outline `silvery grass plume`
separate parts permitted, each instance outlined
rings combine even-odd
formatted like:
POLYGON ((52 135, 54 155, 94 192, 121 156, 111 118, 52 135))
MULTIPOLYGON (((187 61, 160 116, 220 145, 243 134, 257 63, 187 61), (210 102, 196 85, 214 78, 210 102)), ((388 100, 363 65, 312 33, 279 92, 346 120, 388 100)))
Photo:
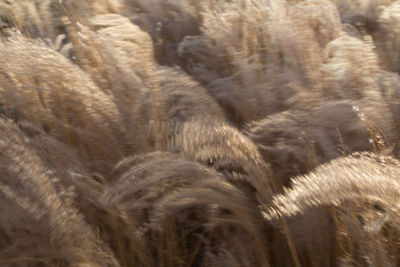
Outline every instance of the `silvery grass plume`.
POLYGON ((160 87, 160 92, 163 96, 162 102, 163 100, 165 102, 160 105, 165 107, 164 111, 168 120, 177 124, 192 120, 195 118, 209 117, 217 121, 224 121, 224 115, 221 109, 214 99, 209 94, 206 89, 179 68, 165 67, 159 67, 156 73, 154 74, 153 79, 156 80, 160 87))
POLYGON ((0 100, 2 104, 2 111, 6 116, 15 120, 27 120, 76 150, 79 156, 90 170, 105 173, 117 162, 121 159, 124 151, 124 131, 118 110, 110 96, 101 91, 83 71, 62 55, 40 43, 32 41, 19 35, 15 34, 0 44, 0 100))
POLYGON ((323 63, 321 67, 322 79, 323 80, 322 93, 324 96, 342 99, 376 98, 381 95, 380 89, 378 84, 378 80, 380 68, 377 56, 374 50, 375 49, 371 39, 362 40, 344 34, 329 43, 323 53, 323 63))
POLYGON ((0 191, 0 201, 1 211, 0 228, 1 242, 0 262, 2 266, 120 266, 113 255, 104 243, 97 238, 94 231, 85 221, 82 215, 75 206, 74 186, 64 187, 66 177, 59 177, 42 159, 36 152, 38 144, 33 144, 31 140, 22 133, 15 124, 2 117, 0 121, 0 145, 2 153, 0 155, 0 170, 1 174, 0 191))
POLYGON ((312 38, 318 43, 321 48, 323 48, 331 41, 337 38, 342 32, 342 26, 339 13, 335 6, 328 0, 324 0, 320 1, 316 0, 308 0, 304 1, 298 1, 298 3, 288 8, 291 19, 296 25, 295 28, 302 29, 301 33, 304 38, 312 38))
POLYGON ((355 33, 358 38, 365 38, 366 35, 373 39, 369 40, 376 48, 376 52, 379 58, 379 64, 387 70, 398 72, 398 44, 396 33, 398 26, 398 16, 399 8, 398 1, 394 1, 384 0, 380 1, 374 0, 331 0, 337 7, 340 14, 343 25, 347 28, 352 28, 351 32, 355 33))
POLYGON ((400 77, 398 73, 389 72, 385 71, 381 71, 379 78, 379 85, 381 89, 383 97, 390 108, 392 112, 396 127, 397 132, 399 132, 400 126, 400 77))
MULTIPOLYGON (((75 151, 66 144, 49 135, 43 130, 27 121, 19 121, 15 123, 18 128, 29 140, 29 144, 35 152, 40 158, 43 164, 54 172, 57 177, 70 177, 72 173, 77 173, 82 175, 89 176, 89 172, 84 165, 75 151)), ((61 182, 67 187, 71 185, 72 179, 62 179, 61 182)))
POLYGON ((231 266, 268 266, 266 253, 267 247, 265 239, 264 224, 254 201, 230 183, 222 176, 213 170, 197 163, 170 153, 160 152, 155 152, 127 158, 118 164, 112 174, 116 182, 105 188, 104 193, 99 202, 107 211, 101 223, 108 223, 111 230, 110 235, 112 246, 121 259, 125 266, 139 265, 152 266, 158 262, 168 266, 217 266, 225 263, 231 266), (136 250, 135 241, 139 236, 144 243, 143 250, 148 249, 144 253, 136 250), (148 252, 148 258, 139 256, 148 252), (144 259, 150 262, 140 262, 144 259), (119 232, 112 231, 119 228, 119 232))
POLYGON ((155 69, 156 63, 154 55, 153 42, 149 35, 134 24, 126 17, 118 14, 106 14, 102 15, 98 15, 90 18, 89 21, 90 28, 97 33, 101 47, 108 56, 114 59, 108 65, 117 65, 121 64, 121 71, 125 68, 131 69, 143 80, 148 79, 155 69), (112 47, 117 48, 114 50, 117 55, 112 55, 112 47), (107 51, 109 48, 111 51, 107 51))
POLYGON ((341 18, 343 24, 349 24, 355 26, 358 30, 363 31, 371 35, 373 35, 380 30, 378 25, 381 12, 383 7, 390 5, 394 1, 388 0, 330 0, 337 8, 341 18))
POLYGON ((62 6, 62 8, 68 13, 66 14, 70 16, 74 16, 77 18, 87 18, 96 15, 111 13, 118 13, 122 11, 123 7, 123 0, 84 0, 80 1, 66 0, 52 0, 62 6))
POLYGON ((309 91, 319 91, 321 86, 320 69, 322 50, 328 42, 338 37, 341 32, 341 23, 335 7, 328 2, 312 1, 306 1, 291 7, 287 5, 282 1, 270 1, 266 3, 259 1, 246 1, 239 0, 228 2, 220 2, 211 8, 205 10, 201 27, 202 35, 186 37, 181 43, 178 50, 182 59, 184 68, 205 85, 211 94, 225 110, 227 118, 239 126, 249 121, 259 119, 267 115, 286 109, 285 101, 300 92, 309 91))
POLYGON ((387 154, 395 144, 398 136, 390 108, 384 101, 378 102, 367 101, 361 102, 344 100, 338 101, 329 101, 325 100, 319 104, 315 104, 308 107, 295 107, 287 111, 269 116, 262 120, 249 123, 245 131, 246 135, 256 144, 265 161, 271 164, 274 181, 278 187, 288 186, 291 177, 311 170, 320 164, 341 156, 357 151, 374 151, 385 150, 387 154))
POLYGON ((245 136, 233 127, 222 121, 212 121, 207 118, 203 118, 190 121, 183 124, 177 128, 175 136, 171 141, 169 145, 169 150, 178 153, 189 159, 197 161, 205 165, 213 168, 217 171, 222 174, 231 182, 242 189, 253 197, 257 198, 260 203, 265 204, 270 200, 273 188, 269 175, 270 173, 270 167, 263 160, 255 145, 245 136))
POLYGON ((0 2, 0 15, 8 19, 11 25, 17 28, 29 37, 34 38, 48 39, 53 41, 61 34, 65 34, 66 32, 62 19, 66 16, 76 19, 81 18, 81 19, 90 17, 98 14, 113 13, 119 12, 122 6, 121 0, 99 0, 95 1, 91 0, 74 1, 70 0, 46 0, 42 1, 24 0, 6 0, 0 2))
POLYGON ((40 158, 43 165, 54 172, 55 176, 60 177, 59 181, 65 188, 74 187, 75 193, 74 199, 76 200, 77 207, 89 221, 90 219, 90 207, 95 195, 98 193, 98 189, 107 183, 103 174, 94 172, 87 171, 85 164, 80 159, 76 151, 48 134, 39 128, 26 121, 18 121, 16 125, 29 142, 26 143, 36 154, 40 158))
POLYGON ((134 121, 141 125, 141 129, 135 135, 137 141, 141 141, 141 135, 146 142, 150 142, 150 146, 154 148, 157 139, 162 139, 163 146, 158 149, 169 149, 165 146, 173 139, 177 128, 184 123, 196 119, 207 118, 208 120, 225 121, 224 115, 221 109, 214 99, 210 96, 203 86, 202 86, 191 77, 177 67, 158 67, 156 71, 152 76, 153 81, 159 85, 160 98, 153 99, 151 90, 144 90, 141 94, 137 96, 137 101, 135 106, 134 121), (157 126, 153 118, 158 108, 161 127, 157 126))
POLYGON ((126 9, 122 13, 131 17, 134 22, 151 35, 154 43, 156 59, 160 64, 172 66, 181 62, 178 56, 177 49, 179 44, 185 36, 194 35, 199 34, 199 27, 201 23, 204 11, 206 6, 212 6, 221 0, 183 0, 179 1, 171 0, 125 0, 126 9))
POLYGON ((377 40, 381 43, 379 51, 384 63, 389 70, 396 72, 400 72, 399 62, 400 54, 400 40, 398 36, 399 29, 400 25, 400 1, 393 1, 392 4, 384 8, 380 15, 378 22, 379 22, 380 30, 377 34, 377 40))
MULTIPOLYGON (((163 118, 162 94, 158 79, 155 79, 158 65, 154 57, 153 44, 149 35, 131 22, 128 18, 118 14, 105 14, 92 17, 87 20, 82 20, 82 24, 76 24, 67 20, 67 27, 76 57, 78 65, 85 69, 100 88, 105 92, 112 95, 126 128, 127 146, 130 153, 152 149, 151 141, 146 140, 149 130, 149 122, 151 121, 156 132, 160 132, 163 118), (148 96, 152 104, 152 112, 150 117, 143 117, 145 114, 137 114, 143 104, 143 95, 148 96)), ((158 148, 161 141, 157 139, 156 141, 158 148)))
POLYGON ((9 0, 0 2, 0 16, 6 18, 9 24, 9 27, 14 27, 32 38, 48 38, 53 41, 55 40, 58 35, 63 33, 62 28, 62 23, 60 18, 63 14, 62 8, 57 0, 32 1, 30 0, 9 0))
POLYGON ((163 132, 163 127, 174 128, 176 124, 195 116, 201 116, 208 114, 216 118, 224 118, 220 108, 202 87, 183 72, 176 68, 159 67, 154 57, 152 41, 147 33, 143 32, 140 28, 133 24, 125 17, 115 14, 107 14, 94 17, 88 21, 92 32, 88 32, 87 40, 89 51, 92 44, 94 52, 98 51, 105 62, 98 62, 93 65, 93 69, 87 69, 92 75, 105 76, 108 81, 108 85, 98 85, 102 88, 110 88, 118 107, 124 116, 127 131, 132 140, 136 140, 135 151, 142 151, 147 149, 140 147, 140 144, 148 143, 151 148, 162 135, 168 136, 168 132, 163 132))
POLYGON ((78 22, 65 19, 65 22, 70 40, 73 46, 73 49, 77 64, 81 66, 92 78, 99 87, 105 92, 113 94, 118 106, 125 109, 130 105, 135 97, 135 93, 145 85, 146 80, 155 67, 155 62, 153 57, 152 44, 150 37, 138 27, 131 23, 129 19, 117 14, 105 14, 83 19, 78 22), (139 58, 143 59, 139 64, 139 58))
POLYGON ((301 260, 305 265, 318 266, 327 264, 347 266, 357 264, 372 266, 395 266, 399 265, 400 237, 398 229, 400 214, 400 184, 399 180, 400 168, 398 160, 388 157, 366 153, 356 153, 349 156, 337 159, 320 166, 314 171, 308 174, 294 178, 292 188, 286 189, 283 193, 274 197, 272 206, 263 214, 266 219, 273 221, 281 217, 288 218, 289 226, 301 260))
POLYGON ((228 119, 238 124, 253 118, 255 114, 253 108, 260 106, 267 110, 271 109, 271 105, 263 102, 266 98, 273 99, 273 93, 262 95, 260 87, 267 87, 262 71, 268 59, 270 62, 274 60, 273 55, 278 48, 268 40, 272 40, 267 23, 271 22, 269 14, 265 7, 261 7, 259 2, 255 3, 248 1, 239 1, 225 2, 221 1, 211 8, 206 8, 203 14, 203 21, 201 27, 202 35, 186 37, 180 45, 178 50, 186 70, 200 81, 205 84, 211 94, 225 110, 228 119), (267 55, 271 55, 270 60, 267 55))

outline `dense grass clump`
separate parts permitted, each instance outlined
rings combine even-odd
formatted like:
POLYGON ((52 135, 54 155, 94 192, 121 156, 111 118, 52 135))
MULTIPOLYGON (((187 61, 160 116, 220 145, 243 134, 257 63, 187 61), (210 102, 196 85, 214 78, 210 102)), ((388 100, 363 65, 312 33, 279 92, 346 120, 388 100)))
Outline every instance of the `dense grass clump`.
POLYGON ((398 160, 400 135, 400 1, 356 0, 95 0, 71 1, 0 0, 0 266, 7 266, 391 266, 399 266, 400 244, 400 165, 398 160))

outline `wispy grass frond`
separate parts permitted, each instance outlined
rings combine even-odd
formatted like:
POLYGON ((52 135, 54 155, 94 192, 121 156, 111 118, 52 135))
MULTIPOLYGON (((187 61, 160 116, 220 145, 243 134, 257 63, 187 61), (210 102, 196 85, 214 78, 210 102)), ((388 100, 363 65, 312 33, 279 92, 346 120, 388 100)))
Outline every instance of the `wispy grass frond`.
POLYGON ((194 120, 186 123, 177 129, 176 136, 170 144, 170 150, 181 154, 186 158, 194 160, 211 167, 223 174, 232 182, 252 192, 256 192, 259 201, 266 204, 272 195, 272 184, 268 177, 269 173, 269 166, 264 162, 255 145, 244 135, 234 128, 223 122, 211 122, 206 118, 198 120, 194 120))
POLYGON ((282 216, 288 218, 291 231, 301 259, 305 264, 320 265, 325 263, 336 264, 346 261, 350 264, 369 264, 383 266, 395 266, 399 264, 398 257, 398 244, 400 236, 398 229, 400 207, 398 202, 400 191, 400 184, 398 178, 399 162, 391 158, 362 153, 363 154, 354 154, 322 165, 311 173, 294 179, 292 188, 287 190, 281 195, 274 196, 273 205, 264 214, 265 218, 272 220, 282 216), (317 234, 323 232, 323 237, 317 234))
MULTIPOLYGON (((156 262, 163 262, 168 266, 183 266, 187 265, 204 266, 213 266, 224 263, 233 266, 267 266, 268 262, 265 254, 266 244, 262 242, 263 226, 257 223, 260 219, 260 215, 254 207, 254 202, 213 170, 192 161, 185 160, 169 153, 156 152, 126 159, 114 170, 119 179, 105 191, 101 201, 110 211, 110 215, 117 216, 125 223, 131 221, 137 223, 137 231, 146 241, 151 250, 156 262)), ((129 244, 124 244, 126 257, 133 257, 134 253, 129 251, 129 244)), ((129 229, 120 233, 125 236, 129 235, 129 229)))
POLYGON ((346 101, 325 101, 324 103, 307 107, 293 108, 288 111, 276 114, 259 121, 252 122, 247 125, 246 135, 258 146, 265 161, 271 164, 276 185, 288 185, 290 177, 312 170, 319 164, 329 161, 341 155, 345 155, 357 151, 374 151, 374 141, 377 137, 385 148, 389 151, 396 142, 396 127, 389 107, 383 100, 375 102, 369 101, 364 102, 346 101))
POLYGON ((83 266, 118 266, 119 264, 107 248, 96 236, 94 230, 87 225, 82 216, 74 206, 74 187, 64 188, 60 181, 63 177, 55 177, 55 172, 47 167, 36 153, 28 138, 24 136, 14 124, 1 117, 0 124, 1 170, 0 195, 1 217, 0 221, 1 235, 0 248, 1 246, 0 263, 4 266, 43 266, 60 265, 83 266))
POLYGON ((48 38, 53 41, 55 40, 58 35, 62 33, 62 23, 59 17, 63 15, 63 10, 58 1, 52 0, 37 1, 29 0, 19 0, 15 1, 0 1, 0 16, 7 19, 8 27, 14 27, 21 31, 25 34, 33 38, 48 38))
POLYGON ((123 148, 119 146, 120 138, 123 138, 123 127, 118 110, 111 97, 100 90, 92 81, 88 75, 66 58, 43 44, 31 41, 19 35, 14 35, 0 45, 0 98, 3 113, 15 120, 27 120, 78 151, 80 157, 85 160, 91 170, 105 172, 123 156, 123 148))
POLYGON ((309 174, 295 178, 292 182, 292 189, 288 189, 280 196, 274 196, 274 205, 265 216, 271 218, 278 216, 291 216, 303 212, 308 208, 317 206, 330 205, 338 206, 344 203, 354 201, 369 202, 379 206, 395 218, 400 215, 400 207, 397 199, 400 192, 400 185, 397 176, 399 164, 395 159, 385 157, 381 157, 366 153, 357 153, 346 157, 335 160, 317 167, 316 170, 309 174))

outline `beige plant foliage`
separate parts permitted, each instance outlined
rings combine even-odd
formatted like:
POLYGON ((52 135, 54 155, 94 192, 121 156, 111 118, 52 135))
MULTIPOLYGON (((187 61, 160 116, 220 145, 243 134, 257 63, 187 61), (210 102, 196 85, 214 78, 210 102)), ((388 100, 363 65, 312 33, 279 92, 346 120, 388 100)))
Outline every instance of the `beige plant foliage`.
POLYGON ((400 104, 400 78, 398 72, 398 20, 399 1, 356 0, 83 0, 0 0, 0 266, 312 266, 399 266, 400 244, 399 164, 396 158, 399 154, 400 104))
POLYGON ((158 62, 163 65, 172 65, 176 64, 180 61, 177 55, 177 49, 178 45, 185 36, 198 34, 203 15, 202 14, 206 6, 212 6, 218 2, 223 2, 220 0, 183 0, 179 1, 173 0, 125 0, 125 10, 122 10, 122 14, 130 16, 134 22, 138 24, 143 29, 150 34, 154 42, 155 54, 158 62))
POLYGON ((371 24, 376 23, 377 19, 378 19, 383 7, 390 5, 394 1, 386 0, 329 0, 336 5, 339 12, 341 16, 343 21, 354 24, 358 23, 367 24, 371 24))
POLYGON ((287 109, 286 101, 299 93, 321 91, 322 81, 321 75, 322 51, 329 42, 339 37, 342 31, 341 22, 336 7, 329 2, 311 1, 305 1, 293 6, 288 6, 282 1, 239 1, 220 2, 203 12, 203 21, 201 27, 202 35, 184 37, 178 49, 185 69, 205 85, 210 93, 224 109, 227 118, 236 125, 240 126, 244 123, 287 109))
POLYGON ((380 74, 379 84, 384 98, 386 102, 390 108, 397 128, 395 129, 399 129, 400 125, 399 111, 400 107, 400 100, 399 96, 400 92, 400 78, 398 73, 382 71, 380 74))
POLYGON ((34 38, 40 37, 54 40, 60 33, 59 28, 62 24, 59 18, 62 14, 62 9, 58 1, 52 0, 37 1, 29 0, 14 0, 10 1, 0 1, 0 16, 7 18, 10 24, 9 27, 15 27, 34 38))
POLYGON ((171 141, 169 145, 169 150, 180 154, 186 158, 194 160, 213 168, 224 175, 228 180, 253 196, 261 203, 266 203, 270 200, 273 189, 269 175, 270 168, 264 161, 255 145, 244 135, 233 127, 223 122, 211 121, 207 118, 187 122, 178 127, 175 136, 171 141))
MULTIPOLYGON (((94 15, 112 13, 116 13, 120 12, 123 7, 123 1, 121 0, 88 0, 78 1, 68 0, 64 0, 60 3, 71 11, 76 11, 74 10, 83 11, 90 11, 89 15, 94 15)), ((81 14, 79 15, 83 15, 85 14, 81 14)))
POLYGON ((246 130, 247 135, 258 147, 266 162, 270 163, 273 171, 273 178, 278 187, 282 185, 288 185, 289 178, 313 169, 320 164, 333 159, 341 155, 357 151, 376 151, 384 148, 390 151, 390 146, 395 145, 397 136, 395 125, 390 108, 384 101, 376 102, 369 101, 361 102, 342 100, 340 101, 328 101, 306 108, 294 108, 288 111, 282 112, 248 124, 246 130))
POLYGON ((1 170, 0 196, 1 216, 0 225, 2 238, 0 244, 1 248, 0 261, 2 266, 48 266, 62 264, 73 266, 118 266, 118 263, 105 244, 98 240, 93 229, 87 225, 81 213, 75 208, 74 199, 74 187, 65 188, 60 180, 64 178, 55 176, 55 172, 47 167, 36 153, 35 148, 36 144, 32 145, 31 141, 12 123, 8 119, 1 118, 0 124, 1 170))
MULTIPOLYGON (((89 19, 89 24, 92 30, 93 30, 98 34, 103 50, 107 50, 114 46, 117 53, 113 55, 111 49, 109 56, 111 57, 115 57, 114 62, 118 63, 124 60, 128 61, 124 64, 130 67, 141 79, 146 80, 151 75, 155 68, 155 61, 152 41, 149 35, 134 24, 127 18, 117 14, 107 14, 103 15, 98 15, 89 19)), ((109 65, 118 65, 109 63, 109 65)), ((125 68, 121 67, 121 71, 125 68)))
MULTIPOLYGON (((40 158, 43 164, 48 168, 54 171, 56 176, 61 177, 71 177, 71 174, 90 175, 84 164, 79 158, 77 151, 70 147, 68 145, 49 135, 43 130, 36 126, 26 121, 18 121, 16 124, 20 130, 29 141, 29 144, 35 152, 40 158)), ((72 184, 72 180, 67 179, 63 179, 62 182, 66 188, 72 184)))
POLYGON ((19 35, 14 35, 0 45, 0 73, 1 78, 0 87, 0 95, 3 111, 7 116, 16 120, 27 120, 43 129, 53 136, 77 150, 81 158, 85 160, 91 170, 100 171, 105 171, 121 158, 124 149, 119 145, 123 143, 123 128, 118 110, 110 96, 101 91, 83 71, 63 56, 42 44, 31 41, 19 35))
POLYGON ((185 37, 179 47, 178 51, 187 70, 205 84, 212 95, 224 109, 228 118, 234 122, 239 124, 259 114, 253 109, 257 106, 266 106, 266 110, 270 110, 268 98, 271 102, 273 93, 261 91, 261 85, 266 87, 264 78, 262 74, 266 64, 274 62, 275 58, 271 58, 267 63, 268 55, 273 56, 275 50, 274 39, 270 38, 270 28, 269 23, 273 21, 270 17, 272 11, 258 1, 253 2, 247 1, 239 1, 225 2, 221 1, 211 7, 207 7, 203 13, 203 21, 201 27, 202 35, 185 37))
MULTIPOLYGON (((109 212, 108 217, 119 216, 121 224, 129 224, 134 221, 137 228, 126 228, 120 233, 129 240, 129 236, 135 236, 128 231, 136 230, 138 235, 142 237, 152 253, 154 262, 165 261, 168 266, 180 266, 186 264, 200 266, 213 266, 221 264, 228 264, 232 266, 269 266, 265 253, 266 245, 263 240, 263 227, 254 202, 242 192, 213 170, 192 161, 183 159, 170 153, 155 152, 128 158, 121 162, 115 169, 113 174, 118 176, 115 183, 105 190, 101 200, 109 212), (257 246, 248 246, 255 243, 257 246)), ((138 252, 128 250, 135 247, 125 243, 125 256, 133 261, 138 252)))
POLYGON ((147 77, 153 67, 154 60, 151 58, 152 50, 151 39, 135 25, 130 22, 127 18, 117 14, 104 14, 87 18, 77 22, 65 19, 66 26, 76 61, 92 78, 97 85, 104 91, 113 94, 118 104, 125 106, 131 104, 131 102, 126 102, 133 98, 135 93, 144 85, 143 79, 147 77), (138 59, 144 56, 143 64, 138 64, 138 59), (139 45, 143 41, 143 46, 139 45))
POLYGON ((141 125, 139 133, 137 127, 135 136, 138 141, 148 139, 152 148, 157 141, 157 138, 162 138, 161 142, 165 144, 157 149, 166 149, 165 145, 172 139, 177 127, 184 123, 195 119, 208 118, 213 120, 224 121, 224 115, 221 109, 214 99, 209 95, 206 89, 179 68, 165 67, 159 66, 150 78, 159 86, 159 94, 156 98, 151 90, 142 90, 137 97, 135 105, 134 120, 137 124, 141 125), (159 125, 154 118, 157 111, 159 125))
POLYGON ((119 13, 122 7, 122 2, 119 0, 84 0, 80 1, 66 0, 4 0, 0 2, 0 17, 7 19, 8 27, 14 27, 30 37, 45 39, 50 42, 55 41, 58 36, 65 33, 65 26, 63 22, 63 18, 68 17, 74 20, 86 19, 92 16, 97 15, 111 13, 119 13))
POLYGON ((224 116, 221 109, 214 99, 208 93, 205 88, 184 72, 178 68, 164 67, 160 67, 153 75, 152 79, 156 81, 159 86, 162 97, 162 101, 161 106, 163 106, 167 115, 170 121, 181 122, 192 120, 194 118, 209 117, 214 119, 212 120, 224 120, 224 116))
POLYGON ((264 215, 268 220, 282 216, 289 218, 289 225, 300 255, 303 260, 316 263, 329 262, 336 264, 346 261, 350 264, 366 264, 390 266, 395 266, 399 263, 397 255, 399 251, 396 244, 400 238, 398 228, 400 206, 399 202, 400 184, 398 179, 399 165, 398 160, 388 157, 375 155, 368 153, 360 153, 337 159, 329 163, 321 165, 313 172, 303 176, 296 177, 293 182, 293 186, 282 194, 274 197, 273 204, 264 215), (314 244, 310 243, 310 236, 313 232, 314 240, 314 244), (318 232, 323 235, 324 239, 314 235, 318 232), (323 255, 324 259, 315 255, 323 255))
POLYGON ((286 189, 282 195, 275 196, 273 201, 274 205, 265 215, 268 219, 277 216, 292 216, 303 212, 308 208, 326 205, 331 205, 338 206, 351 201, 371 202, 376 204, 386 211, 390 217, 395 218, 399 215, 400 207, 397 200, 399 192, 399 182, 397 176, 399 164, 397 160, 390 157, 376 155, 364 152, 365 153, 354 153, 348 156, 339 158, 334 160, 329 163, 322 164, 309 174, 296 177, 292 183, 292 188, 286 189))
POLYGON ((335 6, 328 0, 324 0, 320 1, 316 0, 306 0, 308 1, 303 1, 289 8, 289 15, 292 19, 295 28, 303 28, 303 38, 314 38, 321 47, 323 47, 332 40, 337 38, 342 31, 342 27, 339 14, 335 6), (311 33, 305 32, 307 29, 311 33))
POLYGON ((363 40, 343 34, 343 35, 329 43, 326 48, 323 55, 323 64, 321 70, 324 84, 323 89, 323 94, 327 96, 332 96, 336 98, 346 99, 373 98, 379 97, 380 91, 377 83, 379 67, 378 59, 372 43, 363 42, 363 40))
POLYGON ((379 51, 385 65, 391 70, 397 72, 400 70, 399 65, 399 59, 400 55, 399 53, 400 45, 400 41, 398 35, 400 31, 400 2, 395 0, 392 4, 384 8, 380 15, 378 22, 380 23, 381 29, 379 33, 378 37, 382 44, 379 51))

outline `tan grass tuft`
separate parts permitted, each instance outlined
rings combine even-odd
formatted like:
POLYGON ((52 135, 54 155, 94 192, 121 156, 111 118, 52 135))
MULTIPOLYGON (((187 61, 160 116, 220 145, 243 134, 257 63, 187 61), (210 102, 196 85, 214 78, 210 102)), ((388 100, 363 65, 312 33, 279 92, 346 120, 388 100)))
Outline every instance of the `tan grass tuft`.
POLYGON ((109 211, 109 216, 118 216, 123 226, 135 221, 135 228, 127 228, 120 233, 124 236, 125 243, 121 245, 124 250, 116 254, 124 253, 131 265, 137 252, 130 250, 136 247, 129 244, 130 236, 135 236, 128 231, 135 231, 144 239, 152 254, 154 262, 162 262, 167 266, 183 266, 187 265, 204 266, 214 266, 218 264, 228 264, 232 266, 268 266, 265 252, 267 248, 263 240, 263 227, 254 202, 213 170, 194 162, 182 159, 170 153, 155 152, 126 159, 116 168, 114 174, 119 176, 116 183, 107 188, 101 201, 109 211))
POLYGON ((399 263, 397 255, 399 238, 398 224, 400 207, 398 202, 400 190, 398 177, 399 162, 392 158, 376 156, 368 153, 361 153, 338 159, 317 168, 314 172, 294 179, 292 189, 285 190, 284 194, 275 196, 272 207, 263 215, 270 220, 281 216, 289 218, 289 225, 301 259, 307 264, 338 264, 343 261, 347 261, 351 264, 370 264, 378 266, 395 266, 399 263))
POLYGON ((250 138, 259 148, 266 162, 270 163, 273 171, 273 176, 277 185, 288 185, 290 177, 310 171, 320 164, 333 159, 343 154, 347 154, 356 151, 374 151, 374 139, 379 137, 383 147, 387 147, 389 152, 391 145, 395 145, 397 135, 396 128, 390 108, 383 102, 373 102, 368 100, 364 102, 346 101, 326 101, 322 104, 314 105, 308 108, 292 108, 291 110, 270 116, 262 120, 248 124, 246 132, 250 138))
POLYGON ((55 172, 47 167, 36 153, 28 138, 23 135, 14 124, 1 117, 0 126, 1 165, 0 202, 2 215, 0 221, 1 235, 0 248, 1 246, 0 261, 2 266, 45 266, 58 265, 83 266, 118 266, 118 263, 105 245, 96 236, 92 228, 87 225, 82 216, 74 206, 74 187, 64 188, 60 180, 64 177, 56 177, 55 172))
POLYGON ((88 165, 91 170, 105 172, 123 156, 123 149, 119 145, 123 136, 123 129, 119 113, 111 97, 102 92, 83 71, 73 64, 66 58, 42 44, 36 43, 16 34, 0 45, 0 99, 4 113, 15 120, 27 120, 78 151, 79 155, 88 165))

